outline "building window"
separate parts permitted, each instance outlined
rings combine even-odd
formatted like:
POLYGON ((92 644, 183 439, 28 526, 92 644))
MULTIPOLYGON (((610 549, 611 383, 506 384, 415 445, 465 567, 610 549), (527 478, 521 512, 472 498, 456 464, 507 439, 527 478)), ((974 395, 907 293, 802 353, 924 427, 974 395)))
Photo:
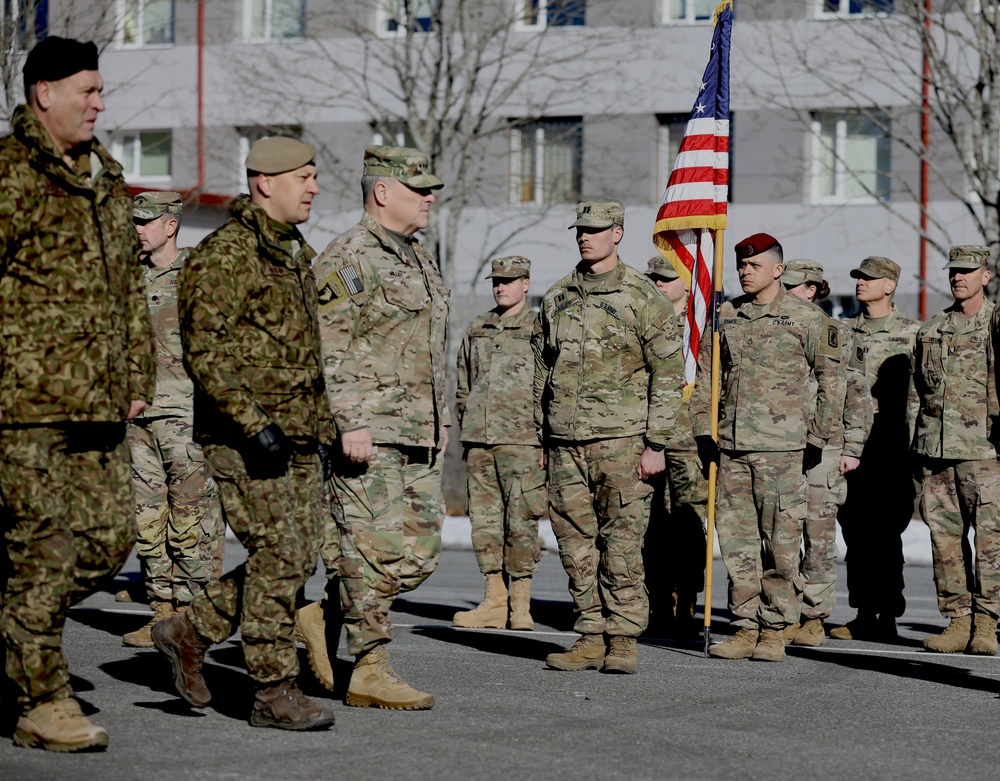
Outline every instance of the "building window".
POLYGON ((113 145, 114 155, 120 162, 124 170, 124 177, 130 182, 144 180, 169 180, 172 172, 172 131, 133 131, 120 134, 113 145))
POLYGON ((245 163, 251 147, 256 141, 273 136, 284 136, 302 140, 303 132, 301 126, 252 126, 239 128, 239 143, 237 167, 237 184, 240 194, 249 194, 245 163))
POLYGON ((524 30, 539 30, 550 27, 582 26, 586 24, 586 0, 515 0, 517 17, 516 22, 516 28, 524 30))
POLYGON ((396 37, 405 35, 408 29, 414 32, 428 32, 432 30, 439 7, 439 0, 380 0, 376 14, 376 30, 381 37, 396 37))
POLYGON ((692 24, 712 21, 717 4, 716 0, 662 0, 663 20, 664 24, 692 24))
POLYGON ((863 15, 886 14, 893 13, 893 0, 817 0, 820 15, 827 16, 850 16, 863 15))
POLYGON ((516 205, 536 205, 578 202, 581 190, 583 138, 581 117, 546 119, 519 125, 512 129, 512 202, 516 205))
POLYGON ((679 150, 681 141, 684 135, 690 115, 686 114, 657 114, 658 124, 657 155, 657 189, 656 198, 659 199, 663 196, 679 150))
POLYGON ((372 122, 372 144, 403 147, 416 148, 417 145, 404 122, 400 120, 384 120, 380 122, 372 122))
POLYGON ((174 44, 174 0, 118 0, 117 7, 116 43, 121 47, 165 46, 174 44))
POLYGON ((244 0, 244 38, 249 41, 275 41, 301 39, 305 33, 305 0, 244 0))
POLYGON ((864 113, 856 110, 838 112, 814 112, 812 119, 812 194, 814 203, 831 203, 888 200, 890 192, 890 139, 888 133, 889 119, 879 112, 864 113))
POLYGON ((36 0, 33 4, 24 0, 0 0, 0 34, 5 50, 23 50, 28 48, 29 40, 39 41, 47 36, 48 0, 36 0))

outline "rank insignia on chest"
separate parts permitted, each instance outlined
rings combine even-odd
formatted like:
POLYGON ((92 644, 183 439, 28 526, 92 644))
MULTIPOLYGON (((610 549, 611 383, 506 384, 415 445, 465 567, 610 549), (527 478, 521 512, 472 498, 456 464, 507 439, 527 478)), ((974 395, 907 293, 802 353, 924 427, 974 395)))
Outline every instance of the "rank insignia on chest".
POLYGON ((351 295, 355 295, 364 291, 364 285, 354 266, 348 265, 338 270, 338 275, 344 284, 347 290, 351 295))

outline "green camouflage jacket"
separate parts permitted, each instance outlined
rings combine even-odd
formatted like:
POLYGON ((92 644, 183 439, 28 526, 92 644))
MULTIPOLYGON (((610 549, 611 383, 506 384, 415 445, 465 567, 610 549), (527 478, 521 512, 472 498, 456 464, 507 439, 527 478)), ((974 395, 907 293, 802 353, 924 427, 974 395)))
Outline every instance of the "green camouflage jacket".
POLYGON ((843 417, 834 434, 828 442, 826 446, 843 449, 843 455, 860 458, 873 421, 874 408, 866 377, 866 365, 864 349, 856 335, 847 324, 842 321, 830 319, 839 329, 842 351, 841 361, 845 371, 845 395, 843 405, 843 417))
POLYGON ((479 316, 470 323, 458 354, 458 376, 455 409, 461 431, 461 442, 469 444, 508 444, 537 446, 533 409, 534 358, 530 342, 537 316, 531 306, 525 305, 522 311, 512 317, 501 317, 495 310, 479 316))
POLYGON ((231 206, 231 220, 200 242, 182 268, 178 281, 180 325, 185 357, 195 386, 195 439, 238 446, 274 421, 291 438, 303 445, 331 442, 330 417, 324 394, 317 317, 316 287, 309 261, 315 254, 296 229, 273 221, 245 195, 231 206))
POLYGON ((544 444, 547 440, 578 441, 645 435, 649 442, 666 445, 675 432, 681 405, 684 372, 680 338, 670 303, 647 277, 620 261, 608 277, 587 291, 579 268, 546 291, 532 340, 535 359, 534 382, 534 413, 537 438, 544 444))
POLYGON ((914 381, 920 400, 913 446, 916 453, 930 457, 946 459, 977 460, 996 458, 997 419, 1000 414, 997 393, 993 345, 990 336, 990 321, 995 308, 991 302, 985 302, 980 311, 971 317, 962 317, 954 304, 926 321, 918 331, 914 361, 914 381))
POLYGON ((5 248, 0 267, 0 418, 3 424, 47 424, 65 421, 123 421, 132 400, 151 401, 154 381, 152 340, 138 260, 139 242, 132 220, 132 202, 119 165, 95 139, 73 170, 65 163, 48 134, 31 109, 19 105, 12 118, 13 132, 0 141, 0 244, 5 248))
POLYGON ((436 448, 442 441, 442 428, 451 424, 445 393, 445 356, 450 292, 444 285, 432 255, 416 241, 412 244, 417 263, 366 212, 358 224, 332 242, 317 259, 314 267, 319 286, 321 335, 328 401, 339 433, 369 428, 374 443, 436 448))
MULTIPOLYGON (((760 312, 746 294, 723 304, 719 311, 721 380, 720 391, 719 447, 728 450, 753 451, 788 451, 805 449, 807 442, 823 448, 836 431, 843 415, 844 373, 841 368, 840 330, 816 306, 790 295, 781 287, 773 300, 760 312), (816 392, 811 394, 809 384, 811 375, 816 379, 816 392)), ((699 377, 690 404, 694 436, 711 435, 709 368, 711 364, 712 331, 704 330, 699 357, 699 377)))

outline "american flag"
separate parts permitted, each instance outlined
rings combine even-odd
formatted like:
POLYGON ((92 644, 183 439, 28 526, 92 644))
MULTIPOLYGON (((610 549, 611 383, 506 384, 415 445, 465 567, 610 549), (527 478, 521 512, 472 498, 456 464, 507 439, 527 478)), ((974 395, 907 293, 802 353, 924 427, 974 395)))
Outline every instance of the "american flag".
POLYGON ((729 146, 730 124, 729 97, 729 69, 732 14, 731 0, 725 0, 715 10, 713 39, 709 62, 657 215, 653 238, 654 243, 686 282, 690 290, 683 350, 685 365, 686 395, 690 394, 696 376, 699 347, 713 295, 713 267, 716 230, 726 228, 729 179, 729 146))

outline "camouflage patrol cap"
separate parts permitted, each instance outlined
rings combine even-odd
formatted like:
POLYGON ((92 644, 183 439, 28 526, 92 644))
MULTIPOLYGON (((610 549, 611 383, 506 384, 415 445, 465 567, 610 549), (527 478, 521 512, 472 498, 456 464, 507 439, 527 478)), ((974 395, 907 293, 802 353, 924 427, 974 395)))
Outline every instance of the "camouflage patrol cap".
POLYGON ((589 228, 606 229, 616 225, 623 227, 624 221, 624 206, 620 201, 612 199, 602 199, 579 202, 576 213, 577 220, 568 228, 584 227, 589 228))
POLYGON ((816 261, 805 259, 795 259, 786 262, 780 280, 783 285, 793 287, 809 282, 819 284, 823 282, 824 269, 822 265, 816 261))
POLYGON ((678 274, 671 263, 661 255, 658 254, 649 259, 646 275, 650 277, 659 277, 668 281, 679 278, 678 274))
POLYGON ((274 175, 294 170, 314 162, 316 151, 315 146, 290 137, 274 136, 255 141, 246 159, 246 170, 269 175, 274 175))
POLYGON ((526 277, 530 277, 530 268, 531 262, 528 258, 521 256, 510 256, 494 259, 491 263, 491 273, 484 278, 488 279, 490 278, 511 279, 526 277))
POLYGON ((949 260, 944 269, 954 268, 959 269, 973 269, 987 267, 990 256, 990 247, 979 245, 958 245, 951 248, 949 254, 949 260))
POLYGON ((133 210, 133 219, 146 221, 155 219, 165 214, 181 215, 183 207, 183 200, 180 193, 168 191, 152 191, 140 193, 134 197, 133 210))
POLYGON ((885 257, 879 256, 869 256, 863 260, 858 269, 850 270, 850 276, 856 278, 863 276, 871 278, 886 278, 894 281, 898 281, 901 271, 901 267, 893 261, 885 257))
POLYGON ((427 155, 413 148, 372 145, 365 148, 363 175, 393 178, 412 188, 423 189, 439 189, 445 184, 429 170, 430 163, 427 155))

